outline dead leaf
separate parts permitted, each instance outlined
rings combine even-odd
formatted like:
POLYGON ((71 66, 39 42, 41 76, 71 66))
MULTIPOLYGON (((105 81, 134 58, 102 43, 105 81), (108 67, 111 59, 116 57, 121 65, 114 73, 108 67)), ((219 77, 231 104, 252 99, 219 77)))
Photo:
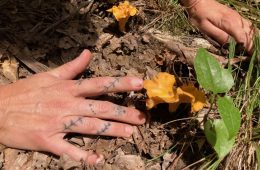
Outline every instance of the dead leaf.
POLYGON ((161 166, 160 163, 155 163, 157 164, 149 166, 145 169, 150 170, 161 170, 161 166))
POLYGON ((69 156, 65 155, 63 155, 60 159, 59 163, 59 167, 60 167, 65 170, 74 169, 80 169, 82 166, 81 162, 76 161, 72 160, 69 156))
POLYGON ((74 137, 69 140, 69 141, 74 143, 81 147, 84 146, 84 142, 82 138, 74 137))
POLYGON ((155 57, 155 61, 158 65, 163 66, 166 60, 164 56, 160 55, 156 55, 155 57))
POLYGON ((10 57, 10 59, 6 59, 2 64, 2 71, 4 76, 12 82, 16 82, 18 79, 18 69, 19 65, 15 58, 14 57, 10 57))
MULTIPOLYGON (((11 81, 9 80, 1 74, 0 75, 0 85, 5 85, 11 83, 11 81)), ((0 146, 0 148, 1 148, 1 147, 0 146)))
POLYGON ((159 72, 155 70, 148 66, 146 66, 146 71, 147 69, 146 73, 146 77, 147 79, 151 79, 157 75, 158 73, 159 72))
POLYGON ((51 157, 48 156, 48 155, 41 153, 37 152, 34 152, 33 155, 32 162, 33 163, 26 167, 34 167, 36 169, 40 169, 47 168, 51 161, 51 157))
POLYGON ((4 152, 0 152, 0 169, 3 169, 4 163, 4 152))
POLYGON ((25 165, 28 160, 29 159, 27 154, 26 154, 22 151, 14 149, 7 148, 6 150, 5 148, 4 155, 5 160, 4 163, 4 169, 13 170, 20 169, 25 165))
POLYGON ((69 37, 63 37, 59 40, 58 47, 64 49, 69 49, 75 47, 77 47, 77 43, 69 37))
MULTIPOLYGON (((228 63, 228 59, 224 57, 217 54, 216 53, 216 48, 206 40, 201 38, 190 38, 192 37, 187 38, 178 36, 172 36, 168 34, 163 33, 158 30, 152 29, 151 28, 148 32, 151 37, 157 40, 163 44, 170 50, 174 52, 179 58, 182 62, 186 63, 189 65, 194 65, 194 61, 198 48, 205 48, 209 50, 210 54, 218 60, 223 66, 227 64, 228 63), (188 40, 184 40, 188 38, 190 42, 184 42, 188 40)), ((248 58, 244 57, 239 57, 241 58, 237 58, 231 59, 230 63, 234 64, 239 62, 244 61, 248 58)))
POLYGON ((113 35, 108 33, 104 33, 100 35, 96 43, 96 48, 99 50, 101 50, 104 45, 109 42, 109 39, 110 41, 113 37, 113 35))
POLYGON ((118 153, 114 160, 113 164, 111 165, 113 170, 145 170, 145 166, 144 162, 141 158, 140 156, 132 155, 125 155, 123 151, 120 149, 117 150, 118 153))
POLYGON ((167 170, 167 169, 177 156, 175 153, 165 153, 163 157, 162 170, 167 170))
POLYGON ((135 144, 137 148, 138 153, 145 152, 143 153, 148 153, 146 146, 145 139, 144 139, 141 131, 139 131, 138 127, 135 127, 133 133, 132 137, 135 144))

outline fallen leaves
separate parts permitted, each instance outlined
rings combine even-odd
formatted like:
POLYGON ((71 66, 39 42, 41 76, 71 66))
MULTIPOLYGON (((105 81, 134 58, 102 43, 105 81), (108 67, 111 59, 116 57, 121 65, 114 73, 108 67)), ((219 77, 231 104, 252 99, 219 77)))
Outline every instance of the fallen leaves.
POLYGON ((206 98, 204 93, 200 91, 195 87, 191 84, 184 85, 180 87, 175 86, 176 82, 175 77, 172 75, 168 73, 161 72, 156 75, 152 80, 145 80, 144 83, 144 87, 147 91, 148 98, 146 101, 146 105, 148 109, 150 109, 161 103, 169 103, 169 111, 173 112, 177 110, 179 104, 184 103, 191 103, 191 112, 197 112, 199 111, 205 106, 206 102, 206 98))
POLYGON ((5 61, 1 64, 2 66, 2 72, 4 76, 12 82, 14 82, 18 80, 18 65, 19 67, 18 63, 14 57, 12 57, 9 59, 3 60, 5 61))
POLYGON ((125 32, 125 26, 127 22, 130 17, 131 16, 135 16, 137 14, 138 10, 127 1, 123 2, 120 2, 118 6, 114 6, 110 9, 106 10, 109 12, 113 13, 114 16, 119 23, 119 29, 121 32, 125 32))
POLYGON ((116 151, 117 153, 113 160, 111 160, 111 164, 106 164, 103 169, 112 170, 123 170, 121 169, 128 170, 137 170, 135 169, 141 170, 145 170, 145 164, 143 160, 142 160, 140 156, 132 155, 127 155, 123 152, 121 148, 120 148, 116 151))

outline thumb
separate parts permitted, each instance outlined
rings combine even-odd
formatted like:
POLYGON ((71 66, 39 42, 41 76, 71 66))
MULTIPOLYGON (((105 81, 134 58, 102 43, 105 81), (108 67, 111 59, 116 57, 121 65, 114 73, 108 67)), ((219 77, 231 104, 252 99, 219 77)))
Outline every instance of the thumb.
POLYGON ((71 79, 75 77, 84 70, 89 63, 91 58, 91 54, 89 50, 84 50, 78 57, 71 61, 55 69, 48 72, 50 74, 58 78, 63 79, 71 79))

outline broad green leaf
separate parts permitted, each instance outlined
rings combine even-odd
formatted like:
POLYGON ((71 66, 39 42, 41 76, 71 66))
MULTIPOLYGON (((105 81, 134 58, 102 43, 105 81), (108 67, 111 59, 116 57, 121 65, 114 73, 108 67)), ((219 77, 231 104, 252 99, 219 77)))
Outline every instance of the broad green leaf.
POLYGON ((209 91, 211 91, 215 94, 220 93, 224 93, 229 91, 233 85, 234 84, 234 80, 229 70, 221 68, 221 67, 217 60, 212 56, 204 49, 200 48, 197 52, 194 65, 197 76, 197 79, 200 85, 204 88, 209 91))
POLYGON ((226 96, 223 97, 219 97, 217 101, 217 104, 219 112, 224 123, 227 129, 229 136, 228 140, 229 139, 235 138, 237 133, 239 130, 241 123, 241 117, 239 109, 235 107, 233 102, 231 98, 226 96))
POLYGON ((219 159, 223 159, 231 150, 235 142, 235 138, 233 138, 229 140, 229 135, 223 120, 219 119, 213 121, 209 120, 207 121, 204 126, 204 130, 206 137, 208 141, 212 146, 218 155, 219 159))

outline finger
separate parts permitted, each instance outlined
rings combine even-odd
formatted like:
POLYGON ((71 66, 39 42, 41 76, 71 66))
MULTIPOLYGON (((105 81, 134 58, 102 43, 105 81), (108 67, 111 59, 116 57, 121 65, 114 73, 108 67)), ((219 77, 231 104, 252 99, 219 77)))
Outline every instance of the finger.
POLYGON ((62 107, 63 111, 61 112, 66 112, 67 114, 65 115, 70 116, 83 116, 92 117, 109 120, 114 120, 127 123, 139 125, 144 124, 146 120, 146 117, 143 113, 136 109, 117 105, 110 102, 103 101, 87 100, 86 100, 82 98, 78 98, 72 101, 71 101, 70 105, 69 105, 62 107))
POLYGON ((83 150, 61 139, 56 142, 52 143, 49 149, 50 149, 50 152, 60 156, 68 156, 74 160, 77 161, 82 161, 87 164, 89 165, 93 165, 97 164, 101 161, 103 160, 103 155, 102 155, 88 151, 83 150))
POLYGON ((84 50, 77 58, 55 69, 50 71, 49 73, 53 75, 58 78, 63 79, 71 79, 73 78, 83 71, 89 63, 91 58, 91 54, 90 51, 86 50, 84 50))
POLYGON ((143 87, 143 80, 139 78, 135 77, 102 77, 100 78, 94 78, 82 80, 75 81, 71 81, 70 85, 72 94, 75 96, 80 96, 87 97, 100 95, 113 92, 123 92, 137 90, 141 90, 143 87))
POLYGON ((119 137, 129 137, 131 136, 133 132, 133 128, 131 125, 115 122, 107 121, 95 118, 84 117, 74 116, 69 116, 71 117, 67 117, 62 120, 61 127, 61 132, 69 133, 70 132, 84 134, 97 135, 101 135, 119 137))
POLYGON ((195 24, 199 29, 202 32, 211 37, 221 44, 223 44, 227 43, 228 39, 229 39, 229 35, 225 32, 214 25, 210 22, 208 21, 204 21, 199 24, 195 23, 195 24))
POLYGON ((230 10, 229 11, 229 15, 225 16, 226 17, 221 17, 221 22, 215 23, 215 21, 212 21, 213 24, 224 31, 228 34, 232 36, 238 43, 243 43, 245 48, 249 51, 252 49, 253 45, 253 38, 255 33, 255 29, 252 23, 249 21, 241 17, 236 11, 230 10))

